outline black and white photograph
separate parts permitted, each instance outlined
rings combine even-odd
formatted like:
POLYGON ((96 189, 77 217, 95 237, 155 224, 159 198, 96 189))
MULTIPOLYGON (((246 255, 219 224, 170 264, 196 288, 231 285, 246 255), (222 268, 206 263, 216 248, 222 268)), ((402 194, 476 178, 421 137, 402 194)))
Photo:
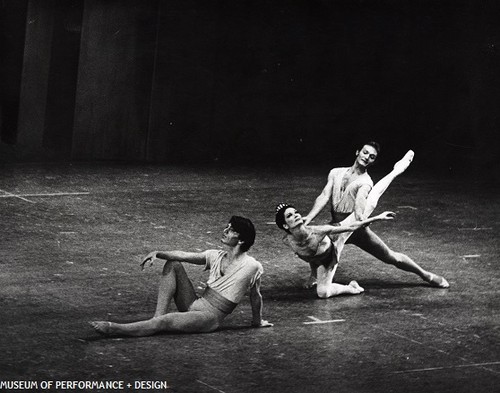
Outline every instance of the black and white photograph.
POLYGON ((460 393, 497 392, 500 381, 500 3, 491 0, 0 0, 0 392, 341 393, 460 393))

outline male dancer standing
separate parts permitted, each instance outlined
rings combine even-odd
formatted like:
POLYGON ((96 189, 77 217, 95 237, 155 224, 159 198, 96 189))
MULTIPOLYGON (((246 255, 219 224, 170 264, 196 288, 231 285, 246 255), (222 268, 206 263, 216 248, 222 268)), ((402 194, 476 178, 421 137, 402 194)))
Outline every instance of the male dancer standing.
MULTIPOLYGON (((367 170, 375 161, 380 151, 380 145, 375 142, 369 142, 364 144, 360 150, 356 151, 356 159, 351 167, 334 168, 329 173, 327 183, 321 193, 316 199, 312 209, 304 219, 304 225, 309 224, 330 201, 331 204, 332 223, 340 222, 353 213, 356 220, 364 221, 371 212, 367 207, 367 198, 373 186, 373 182, 367 170)), ((346 243, 350 243, 355 245, 374 256, 385 263, 393 265, 398 268, 416 274, 432 286, 442 288, 449 288, 449 283, 442 277, 425 270, 405 254, 393 251, 368 227, 361 227, 351 234, 346 243)), ((311 276, 306 286, 311 287, 316 284, 316 271, 311 264, 311 276)), ((409 159, 413 160, 413 151, 407 153, 409 159)))

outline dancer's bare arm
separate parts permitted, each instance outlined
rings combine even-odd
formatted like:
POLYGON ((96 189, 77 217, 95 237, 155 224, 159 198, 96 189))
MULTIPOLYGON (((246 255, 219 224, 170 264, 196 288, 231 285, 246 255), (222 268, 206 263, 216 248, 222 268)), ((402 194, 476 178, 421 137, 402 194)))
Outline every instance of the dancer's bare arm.
POLYGON ((392 220, 395 216, 395 212, 386 211, 376 216, 363 220, 355 221, 348 225, 339 226, 325 225, 317 226, 313 226, 314 231, 322 235, 322 234, 331 235, 350 231, 354 231, 362 227, 370 224, 377 221, 388 220, 392 220))
POLYGON ((255 283, 253 287, 251 287, 250 294, 250 299, 252 311, 252 326, 257 327, 270 327, 274 325, 267 321, 262 319, 262 313, 263 305, 262 296, 260 292, 260 288, 261 282, 260 277, 255 283))
POLYGON ((332 196, 332 192, 333 184, 334 179, 333 170, 331 170, 328 176, 327 182, 324 188, 321 193, 316 199, 312 208, 308 214, 303 218, 306 225, 312 221, 321 211, 327 204, 330 200, 332 196))
POLYGON ((367 219, 363 221, 362 220, 363 225, 368 225, 373 222, 380 221, 386 221, 395 219, 396 213, 390 211, 386 211, 376 216, 367 219))
POLYGON ((174 251, 153 251, 146 256, 143 260, 140 266, 143 270, 146 264, 152 266, 155 259, 160 259, 183 262, 199 265, 204 265, 206 262, 206 257, 205 252, 196 252, 174 251))
POLYGON ((330 235, 332 235, 350 231, 354 231, 362 226, 360 221, 356 221, 351 224, 352 225, 338 226, 326 225, 310 226, 319 236, 330 235))

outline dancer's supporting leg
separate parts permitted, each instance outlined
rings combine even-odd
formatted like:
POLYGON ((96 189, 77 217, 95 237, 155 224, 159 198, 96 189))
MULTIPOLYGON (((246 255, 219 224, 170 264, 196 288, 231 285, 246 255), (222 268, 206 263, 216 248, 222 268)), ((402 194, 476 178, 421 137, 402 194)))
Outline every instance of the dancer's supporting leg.
POLYGON ((442 288, 449 288, 449 283, 443 277, 433 273, 424 269, 409 257, 402 253, 393 251, 369 228, 364 228, 353 235, 354 244, 383 262, 394 266, 402 270, 413 273, 417 275, 432 286, 442 288))

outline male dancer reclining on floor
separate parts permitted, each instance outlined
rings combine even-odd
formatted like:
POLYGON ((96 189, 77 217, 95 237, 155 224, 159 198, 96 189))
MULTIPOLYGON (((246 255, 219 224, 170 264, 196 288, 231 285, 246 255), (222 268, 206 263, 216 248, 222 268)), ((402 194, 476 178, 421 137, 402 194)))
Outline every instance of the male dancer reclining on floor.
MULTIPOLYGON (((407 169, 414 157, 414 152, 410 150, 402 159, 395 164, 393 170, 376 184, 364 199, 363 210, 359 216, 362 220, 358 220, 353 212, 338 224, 337 231, 332 230, 335 226, 325 226, 325 231, 329 234, 339 234, 330 241, 318 235, 312 236, 318 240, 309 240, 301 247, 299 242, 304 242, 304 235, 309 231, 303 232, 303 228, 307 229, 310 221, 311 213, 306 218, 294 217, 299 226, 294 237, 293 232, 286 236, 288 243, 300 258, 311 264, 311 276, 306 286, 311 287, 317 283, 317 292, 319 297, 326 298, 343 293, 354 294, 364 291, 356 282, 352 282, 347 286, 340 287, 332 282, 344 244, 354 232, 369 230, 364 219, 370 215, 377 205, 379 199, 393 180, 407 169), (311 255, 315 256, 311 259, 311 255)), ((393 263, 398 267, 416 273, 432 285, 446 288, 448 284, 445 279, 423 269, 403 254, 394 253, 399 263, 393 263)), ((373 163, 378 150, 370 144, 365 144, 361 152, 357 151, 357 159, 352 169, 365 173, 358 167, 361 166, 366 170, 367 163, 373 163)), ((290 219, 293 219, 293 207, 279 205, 276 214, 276 223, 283 229, 287 229, 282 226, 285 221, 285 213, 291 214, 290 219)), ((322 195, 318 197, 312 211, 317 215, 322 208, 318 209, 318 201, 323 194, 327 194, 327 202, 331 196, 333 179, 331 179, 323 191, 322 195)), ((373 221, 391 219, 395 214, 387 212, 375 217, 373 221)))
POLYGON ((151 266, 156 258, 166 260, 160 282, 156 311, 151 319, 130 323, 117 323, 105 321, 90 322, 95 330, 104 335, 139 336, 147 336, 162 332, 199 333, 211 332, 217 329, 225 318, 231 313, 249 289, 252 312, 252 327, 267 327, 273 325, 262 319, 262 297, 260 291, 261 276, 263 272, 262 264, 246 253, 255 241, 255 230, 251 220, 238 216, 233 216, 224 230, 221 240, 228 250, 208 250, 203 252, 155 251, 147 255, 141 264, 143 269, 148 262, 151 266), (181 262, 203 265, 210 271, 206 289, 202 297, 198 297, 181 262), (171 299, 174 299, 178 312, 167 312, 171 299))

